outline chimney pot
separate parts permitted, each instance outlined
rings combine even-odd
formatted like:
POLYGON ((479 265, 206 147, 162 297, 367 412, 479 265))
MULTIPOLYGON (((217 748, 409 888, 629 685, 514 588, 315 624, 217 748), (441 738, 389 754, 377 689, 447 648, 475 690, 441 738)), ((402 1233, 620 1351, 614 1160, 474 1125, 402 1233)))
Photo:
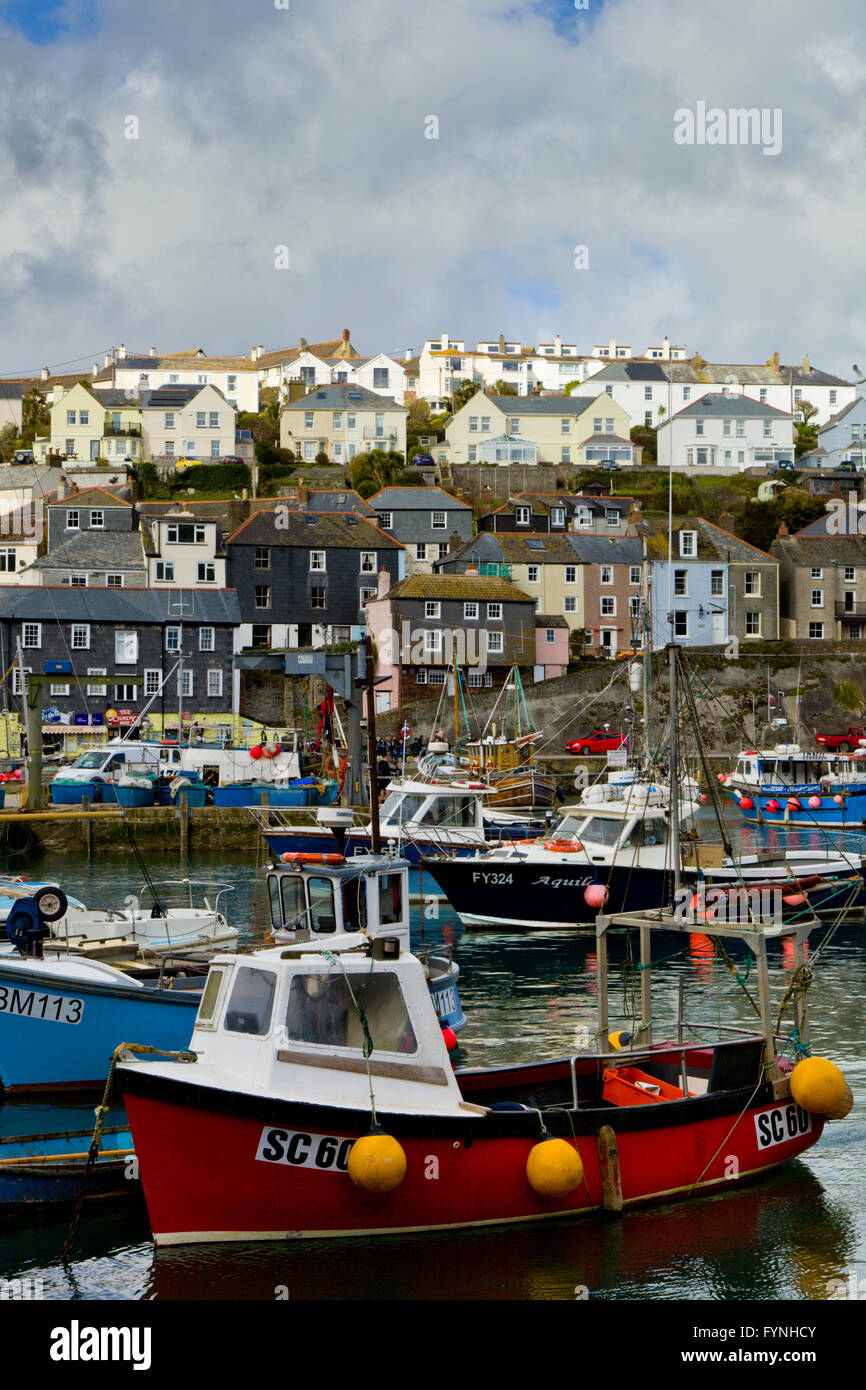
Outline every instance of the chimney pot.
POLYGON ((350 332, 347 328, 342 331, 342 341, 347 345, 350 341, 350 332))
POLYGON ((777 533, 777 538, 781 538, 788 537, 790 533, 786 521, 783 519, 780 523, 777 533))
POLYGON ((383 563, 378 575, 377 590, 377 597, 381 599, 387 595, 390 590, 391 582, 391 578, 389 573, 383 563))
POLYGON ((157 349, 155 346, 151 346, 150 351, 150 356, 155 358, 158 354, 157 349))
POLYGON ((126 354, 125 344, 121 343, 118 349, 118 356, 121 358, 125 358, 126 354))
POLYGON ((42 380, 48 380, 50 375, 49 368, 44 366, 40 375, 42 380))
POLYGON ((95 377, 98 375, 99 370, 98 363, 94 362, 92 365, 92 376, 95 377))

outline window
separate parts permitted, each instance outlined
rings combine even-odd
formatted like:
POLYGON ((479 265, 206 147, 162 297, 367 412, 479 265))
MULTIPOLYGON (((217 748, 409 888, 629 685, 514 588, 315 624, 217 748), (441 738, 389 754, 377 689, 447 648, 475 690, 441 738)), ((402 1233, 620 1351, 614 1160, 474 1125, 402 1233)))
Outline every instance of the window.
POLYGON ((88 587, 88 576, 85 574, 71 574, 68 581, 70 587, 75 588, 84 588, 88 587))
POLYGON ((605 519, 607 527, 618 527, 620 523, 621 517, 619 510, 616 508, 606 508, 605 515, 605 519))
POLYGON ((639 619, 641 598, 635 596, 629 597, 629 611, 630 617, 634 620, 639 619))
POLYGON ((577 600, 576 596, 566 596, 564 599, 564 613, 577 613, 577 600))
POLYGON ((347 430, 356 430, 356 414, 351 412, 347 412, 347 419, 346 424, 347 430))
POLYGON ((390 374, 388 368, 373 368, 373 390, 389 389, 389 378, 390 374))
POLYGON ((489 632, 487 635, 487 652, 493 654, 504 653, 504 634, 500 632, 489 632))
POLYGON ((78 530, 80 527, 80 515, 78 509, 67 510, 66 515, 66 530, 78 530))
MULTIPOLYGON (((611 434, 614 433, 614 419, 608 416, 605 420, 605 433, 611 434)), ((651 413, 650 418, 651 420, 651 413)))
POLYGON ((851 566, 846 566, 844 569, 844 578, 845 582, 855 582, 855 567, 851 566))
POLYGON ((531 584, 535 584, 539 582, 540 572, 540 565, 529 565, 527 568, 527 582, 531 584))
POLYGON ((746 571, 744 577, 744 592, 746 596, 755 596, 760 597, 761 593, 761 576, 760 572, 754 571, 746 571))
POLYGON ((823 590, 817 589, 813 589, 811 592, 811 608, 819 608, 823 607, 823 590))
POLYGON ((118 702, 133 703, 137 701, 138 695, 138 685, 131 683, 120 683, 115 685, 115 700, 118 702))
MULTIPOLYGON (((166 440, 164 446, 164 452, 167 457, 174 457, 175 453, 175 442, 172 440, 166 440)), ((191 454, 194 451, 190 450, 191 454)))
POLYGON ((680 552, 681 556, 688 557, 696 555, 696 533, 692 531, 682 531, 680 534, 680 552))
POLYGON ((0 548, 0 573, 11 573, 15 571, 17 566, 16 561, 16 550, 13 548, 0 548))
POLYGON ((237 374, 227 374, 227 392, 235 392, 237 388, 237 374))
POLYGON ((327 592, 325 586, 317 586, 313 585, 311 592, 311 609, 326 609, 326 596, 327 592))
POLYGON ((187 440, 185 443, 184 453, 187 458, 193 457, 196 452, 196 445, 194 440, 187 440))
POLYGON ((231 995, 226 1009, 224 1026, 226 1031, 262 1037, 268 1034, 276 986, 276 976, 273 972, 249 967, 240 967, 237 972, 231 995))
POLYGON ((695 431, 697 436, 704 436, 704 421, 701 417, 695 420, 695 431))
POLYGON ((431 517, 431 529, 446 529, 447 523, 447 515, 445 511, 433 511, 431 517))
POLYGON ((567 417, 561 419, 561 434, 565 434, 570 433, 570 421, 567 417))
POLYGON ((577 565, 565 565, 565 584, 573 584, 577 582, 577 565))
POLYGON ((602 433, 602 428, 603 422, 602 417, 593 417, 593 433, 598 434, 602 433))
POLYGON ((159 669, 146 669, 144 672, 144 694, 146 698, 156 695, 159 691, 162 681, 162 671, 159 669))
POLYGON ((440 619, 441 615, 441 603, 437 601, 425 601, 425 619, 440 619))
POLYGON ((210 443, 210 454, 211 458, 219 458, 222 452, 220 440, 212 440, 210 443))
POLYGON ((252 624, 252 632, 251 645, 256 648, 269 648, 271 644, 271 632, 270 625, 266 624, 252 624))
POLYGON ((612 596, 602 596, 600 612, 602 617, 616 617, 616 599, 612 596))
POLYGON ((366 603, 377 599, 378 590, 374 587, 366 587, 362 586, 360 589, 360 598, 359 607, 362 612, 366 603))
POLYGON ((565 512, 563 508, 555 507, 551 509, 551 526, 563 526, 565 522, 565 512))
POLYGON ((377 556, 376 552, 362 552, 360 562, 360 572, 363 574, 376 574, 377 556))
POLYGON ((690 400, 691 394, 691 387, 685 386, 683 389, 683 401, 686 402, 690 400))
POLYGON ((674 612, 674 636, 688 638, 688 612, 679 610, 674 612))
POLYGON ((761 636, 761 612, 746 610, 745 615, 745 634, 748 636, 761 636))
POLYGON ((66 415, 66 422, 68 426, 74 426, 76 423, 76 412, 73 410, 67 410, 66 415))
POLYGON ((208 626, 199 628, 199 650, 202 652, 213 652, 215 649, 215 628, 208 626))
POLYGON ((729 437, 731 434, 731 422, 728 418, 723 421, 723 436, 729 437))
POLYGON ((763 439, 769 439, 772 435, 772 421, 766 420, 762 422, 763 424, 763 439))
POLYGON ((22 630, 22 647, 36 649, 41 648, 41 623, 24 623, 22 630))
POLYGON ((49 692, 51 696, 69 696, 70 692, 70 682, 62 682, 56 683, 52 682, 49 687, 49 692))
POLYGON ((638 585, 641 581, 641 565, 634 565, 630 567, 630 574, 629 581, 630 585, 638 585))
POLYGON ((570 447, 561 447, 561 463, 571 463, 571 451, 570 447))
POLYGON ((759 400, 762 404, 767 402, 767 390, 766 386, 759 389, 759 400))
POLYGON ((742 420, 736 420, 736 437, 745 437, 745 422, 742 420))
POLYGON ((207 673, 207 696, 210 698, 221 697, 223 693, 223 674, 222 670, 216 669, 209 669, 207 673))
POLYGON ((551 644, 555 643, 556 637, 555 629, 547 628, 545 631, 545 641, 547 644, 551 644))
POLYGON ((165 648, 167 652, 180 652, 180 633, 181 631, 179 626, 167 626, 165 634, 165 648))
POLYGON ((219 417, 218 412, 209 412, 209 418, 208 427, 211 429, 219 428, 219 417))
POLYGON ((677 568, 674 572, 674 594, 677 596, 687 596, 688 592, 687 583, 687 571, 677 568))
POLYGON ((830 389, 829 394, 829 404, 836 404, 837 398, 837 393, 836 389, 830 389))
POLYGON ((196 428, 206 428, 207 411, 198 411, 196 414, 196 428))
POLYGON ((814 621, 809 623, 809 630, 808 635, 810 639, 823 639, 823 622, 816 622, 814 621))
POLYGON ((270 549, 267 547, 255 547, 254 568, 258 570, 266 570, 270 569, 270 549))
POLYGON ((71 646, 73 650, 85 650, 90 648, 90 624, 71 624, 71 646))
POLYGON ((490 432, 490 417, 481 417, 481 426, 482 432, 490 432))
POLYGON ((467 676, 467 684, 469 688, 480 688, 483 684, 483 674, 476 672, 469 672, 467 676))
POLYGON ((438 630, 429 631, 424 631, 423 654, 422 660, 433 660, 441 657, 442 647, 442 632, 438 630))
POLYGON ((198 564, 197 569, 197 578, 199 583, 215 583, 215 564, 211 562, 203 562, 198 564))
POLYGON ((810 576, 812 580, 823 580, 823 568, 819 567, 811 567, 810 576))
MULTIPOLYGON (((13 667, 13 680, 12 693, 15 695, 21 695, 25 693, 21 677, 21 667, 17 660, 13 667)), ((25 677, 31 673, 32 668, 25 666, 24 672, 25 677)))
POLYGON ((438 546, 438 559, 444 559, 449 553, 449 547, 447 542, 440 542, 438 546))
POLYGON ((167 543, 174 544, 205 544, 205 528, 204 524, 184 523, 168 523, 166 533, 167 543))
POLYGON ((393 521, 393 512, 387 511, 380 514, 379 524, 382 530, 389 531, 392 529, 393 521))
POLYGON ((516 524, 520 526, 529 526, 531 523, 531 509, 527 506, 518 506, 515 510, 515 514, 516 524))
MULTIPOLYGON (((375 1052, 416 1053, 418 1047, 396 974, 390 972, 373 975, 354 971, 349 982, 343 973, 294 976, 291 982, 285 1025, 289 1042, 358 1049, 363 1042, 356 1005, 362 1006, 375 1052)), ((380 892, 383 898, 387 884, 383 879, 380 892)))
POLYGON ((125 631, 115 630, 115 664, 136 664, 138 659, 138 634, 134 631, 125 631))
POLYGON ((175 577, 175 567, 173 562, 157 561, 155 567, 157 582, 173 582, 175 577))
POLYGON ((653 397, 653 390, 652 386, 644 386, 644 396, 645 400, 652 401, 653 397))
POLYGON ((266 609, 271 607, 271 587, 268 585, 255 585, 255 605, 256 609, 266 609))
POLYGON ((171 429, 175 427, 175 412, 165 412, 164 417, 164 429, 171 429))
POLYGON ((711 596, 718 597, 724 594, 724 572, 715 570, 711 572, 711 596))
POLYGON ((90 515, 90 527, 93 529, 104 529, 104 512, 101 510, 91 510, 90 515))
POLYGON ((477 621, 479 617, 479 606, 477 602, 464 602, 464 621, 477 621))
POLYGON ((497 602, 498 603, 487 603, 487 616, 488 620, 498 621, 502 621, 502 604, 497 602))
POLYGON ((799 388, 794 388, 794 402, 799 403, 802 399, 802 390, 799 388))
POLYGON ((124 576, 121 574, 108 574, 106 577, 106 587, 113 589, 120 589, 124 587, 124 576))
POLYGON ((600 584, 611 585, 614 581, 613 566, 603 565, 600 568, 600 584))
POLYGON ((310 570, 316 572, 323 572, 326 568, 326 551, 315 550, 310 552, 310 570))
POLYGON ((427 548, 425 543, 416 543, 415 548, 415 557, 416 561, 425 561, 427 557, 427 548))
MULTIPOLYGON (((91 682, 89 679, 86 688, 88 695, 101 696, 107 696, 107 685, 103 682, 91 682)), ((87 668, 87 678, 105 676, 107 673, 107 668, 87 668)))
POLYGON ((194 671, 188 666, 184 666, 182 673, 182 688, 180 693, 183 698, 192 697, 194 690, 194 671))

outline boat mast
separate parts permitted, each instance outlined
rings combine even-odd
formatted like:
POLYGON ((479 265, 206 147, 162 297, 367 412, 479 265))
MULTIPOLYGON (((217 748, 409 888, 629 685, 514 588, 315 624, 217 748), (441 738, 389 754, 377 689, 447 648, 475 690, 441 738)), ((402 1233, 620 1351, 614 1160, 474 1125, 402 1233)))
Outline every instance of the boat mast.
POLYGON ((674 880, 674 907, 676 908, 681 885, 681 859, 678 772, 679 753, 678 746, 678 732, 677 649, 676 644, 672 642, 669 647, 670 671, 670 699, 671 721, 669 785, 671 828, 671 838, 674 880))

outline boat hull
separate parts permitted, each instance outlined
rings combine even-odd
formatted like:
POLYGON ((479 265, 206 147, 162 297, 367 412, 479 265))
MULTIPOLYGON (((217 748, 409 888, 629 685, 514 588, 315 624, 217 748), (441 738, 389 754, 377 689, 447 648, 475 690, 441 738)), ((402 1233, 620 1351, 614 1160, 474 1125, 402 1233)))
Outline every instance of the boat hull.
MULTIPOLYGON (((24 1207, 72 1204, 78 1199, 87 1167, 91 1131, 76 1133, 40 1136, 4 1142, 0 1152, 0 1211, 10 1214, 24 1207)), ((103 1133, 99 1154, 90 1169, 87 1190, 87 1200, 124 1197, 140 1191, 140 1187, 131 1136, 128 1129, 113 1127, 103 1133)))
POLYGON ((743 783, 736 791, 728 784, 723 789, 747 823, 808 829, 819 827, 860 832, 866 830, 866 791, 845 791, 840 787, 823 794, 819 786, 803 786, 787 789, 769 787, 760 791, 743 783), (802 803, 799 807, 788 807, 789 797, 802 803), (745 809, 741 803, 742 797, 747 797, 753 804, 745 809), (809 806, 809 800, 815 796, 821 804, 816 807, 809 806), (843 796, 841 804, 836 802, 835 795, 843 796))
POLYGON ((20 1092, 99 1088, 104 1086, 116 1047, 124 1041, 139 1040, 165 1051, 186 1048, 192 1034, 199 998, 180 991, 126 988, 74 980, 63 982, 56 974, 17 971, 0 965, 0 1082, 6 1092, 20 1092))
POLYGON ((592 1111, 549 1110, 544 1116, 549 1132, 576 1144, 584 1168, 584 1181, 566 1197, 537 1196, 526 1179, 526 1160, 541 1134, 536 1110, 461 1116, 380 1114, 378 1123, 404 1147, 407 1171, 399 1188, 384 1196, 358 1190, 345 1171, 350 1144, 369 1130, 369 1113, 267 1098, 178 1082, 128 1066, 119 1073, 156 1245, 398 1233, 576 1217, 600 1210, 605 1202, 598 1129, 608 1124, 616 1136, 624 1207, 693 1194, 753 1177, 798 1155, 818 1140, 823 1122, 786 1101, 774 1101, 770 1086, 677 1101, 592 1111), (782 1135, 764 1148, 760 1135, 782 1135))

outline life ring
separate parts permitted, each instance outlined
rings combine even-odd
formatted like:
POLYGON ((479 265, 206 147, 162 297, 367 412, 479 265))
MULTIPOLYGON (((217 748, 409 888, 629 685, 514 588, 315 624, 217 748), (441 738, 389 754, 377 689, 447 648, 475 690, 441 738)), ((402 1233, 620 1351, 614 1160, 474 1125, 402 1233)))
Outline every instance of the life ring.
POLYGON ((345 864, 345 857, 339 854, 308 852, 284 852, 280 857, 281 861, 287 863, 345 864))
POLYGON ((544 848, 549 851, 559 853, 582 852, 583 848, 582 844, 578 841, 574 840, 550 840, 544 842, 544 848))

